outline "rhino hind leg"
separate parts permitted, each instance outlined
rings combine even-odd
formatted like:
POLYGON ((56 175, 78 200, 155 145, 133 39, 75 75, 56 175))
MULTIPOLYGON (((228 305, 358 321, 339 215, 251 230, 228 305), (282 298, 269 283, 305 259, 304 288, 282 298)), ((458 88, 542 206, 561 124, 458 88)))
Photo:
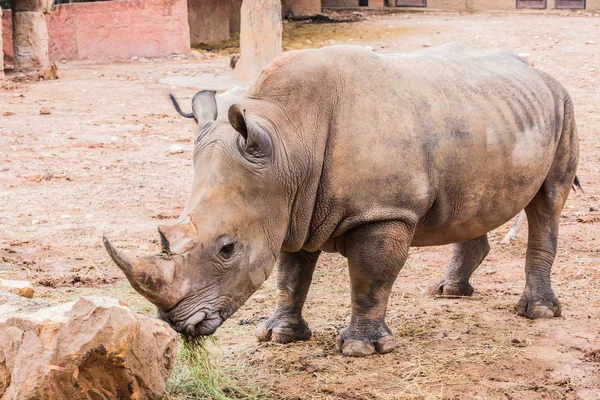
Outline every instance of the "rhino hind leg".
POLYGON ((390 293, 395 280, 406 260, 411 240, 415 229, 401 221, 373 223, 356 228, 346 234, 344 238, 345 254, 348 258, 351 286, 351 320, 349 326, 341 331, 338 340, 338 347, 345 356, 365 356, 377 353, 384 354, 392 351, 396 346, 396 342, 385 321, 387 305, 390 293))
POLYGON ((273 315, 256 328, 256 336, 261 341, 274 341, 280 343, 287 343, 299 340, 308 340, 312 334, 308 325, 302 316, 302 310, 312 279, 313 274, 320 252, 311 253, 303 250, 295 253, 281 252, 278 269, 277 280, 277 304, 273 315))
POLYGON ((454 245, 452 257, 441 281, 430 286, 429 293, 433 295, 452 296, 470 296, 474 293, 474 289, 469 282, 471 275, 482 262, 489 252, 490 248, 488 241, 487 234, 474 239, 459 243, 454 245))
POLYGON ((555 257, 557 246, 559 225, 561 213, 575 180, 578 160, 578 137, 572 102, 568 97, 565 102, 565 111, 563 123, 563 129, 554 159, 548 174, 541 187, 532 200, 525 208, 528 224, 528 240, 525 265, 525 273, 526 277, 524 293, 515 308, 518 315, 534 319, 558 317, 561 315, 561 306, 551 287, 551 270, 555 257))
POLYGON ((546 181, 540 190, 532 201, 526 208, 529 232, 525 266, 526 281, 524 293, 515 308, 518 315, 533 319, 559 317, 561 313, 561 306, 551 287, 551 268, 554 261, 557 247, 558 231, 560 215, 566 196, 553 188, 546 181))

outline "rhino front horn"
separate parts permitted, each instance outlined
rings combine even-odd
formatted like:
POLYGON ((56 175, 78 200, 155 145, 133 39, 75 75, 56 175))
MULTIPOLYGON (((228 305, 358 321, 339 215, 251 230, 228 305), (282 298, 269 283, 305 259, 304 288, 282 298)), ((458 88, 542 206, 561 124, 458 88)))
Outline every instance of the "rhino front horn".
POLYGON ((133 269, 131 261, 128 257, 121 253, 115 248, 112 245, 107 238, 103 236, 103 242, 105 247, 111 258, 115 263, 127 276, 131 273, 133 269))
POLYGON ((149 256, 133 261, 113 246, 106 237, 102 238, 107 251, 114 262, 124 273, 133 288, 148 300, 164 310, 170 309, 180 300, 186 288, 185 283, 174 279, 175 275, 175 264, 170 257, 162 258, 164 257, 149 256))

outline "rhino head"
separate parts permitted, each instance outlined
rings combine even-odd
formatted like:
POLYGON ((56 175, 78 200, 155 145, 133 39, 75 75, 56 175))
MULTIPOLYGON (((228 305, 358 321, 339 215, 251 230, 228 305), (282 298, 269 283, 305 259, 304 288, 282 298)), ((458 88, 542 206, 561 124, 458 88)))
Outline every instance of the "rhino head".
POLYGON ((272 124, 258 113, 247 112, 238 104, 231 105, 226 116, 220 116, 214 91, 201 91, 193 98, 191 114, 184 114, 173 97, 178 113, 197 120, 199 129, 193 157, 194 173, 193 188, 185 209, 176 224, 158 228, 162 250, 160 254, 133 258, 118 250, 104 237, 104 244, 109 254, 135 289, 158 308, 159 317, 168 322, 176 331, 195 336, 211 334, 255 292, 270 275, 286 235, 289 215, 287 209, 288 203, 278 182, 283 182, 273 165, 276 153, 272 124))

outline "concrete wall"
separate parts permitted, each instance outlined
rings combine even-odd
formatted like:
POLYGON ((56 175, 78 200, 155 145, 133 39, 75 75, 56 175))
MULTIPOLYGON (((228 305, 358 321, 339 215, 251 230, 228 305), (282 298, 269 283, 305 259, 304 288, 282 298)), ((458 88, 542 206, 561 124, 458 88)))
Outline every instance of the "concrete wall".
POLYGON ((463 10, 468 8, 468 4, 475 0, 427 0, 427 7, 430 8, 444 9, 455 10, 463 10))
POLYGON ((288 15, 299 16, 306 16, 315 15, 321 13, 321 0, 282 0, 282 10, 284 16, 288 15))
MULTIPOLYGON (((465 10, 469 9, 478 10, 517 10, 516 5, 516 0, 427 0, 427 8, 445 9, 454 10, 465 10)), ((322 0, 323 7, 358 7, 358 0, 322 0)), ((586 0, 586 10, 596 10, 600 9, 600 0, 586 0)), ((378 7, 384 0, 369 0, 369 7, 378 7)), ((547 0, 547 9, 555 9, 555 0, 547 0)), ((395 5, 395 0, 390 0, 391 5, 395 5)))
POLYGON ((595 10, 600 10, 600 0, 587 0, 586 3, 586 9, 595 10))
POLYGON ((359 4, 359 0, 322 0, 322 7, 358 7, 359 4))
POLYGON ((240 23, 241 19, 240 14, 241 10, 242 0, 230 0, 229 23, 230 28, 230 32, 240 32, 240 23))
POLYGON ((188 19, 190 30, 191 44, 215 42, 229 39, 230 35, 230 17, 231 7, 228 1, 218 0, 188 0, 188 19))
MULTIPOLYGON (((51 60, 72 59, 98 59, 112 57, 126 59, 136 56, 153 57, 166 56, 176 53, 188 53, 190 49, 190 37, 187 16, 187 0, 128 0, 124 1, 111 1, 65 4, 53 8, 52 12, 46 15, 49 40, 49 55, 51 60)), ((11 12, 5 9, 2 19, 5 57, 12 58, 12 31, 11 12)))
MULTIPOLYGON (((359 0, 322 0, 322 7, 359 7, 359 0)), ((384 0, 368 0, 369 7, 384 7, 384 0)), ((395 4, 395 0, 390 0, 390 4, 395 4)))
MULTIPOLYGON (((430 8, 464 10, 470 9, 475 10, 518 10, 516 7, 516 0, 427 0, 427 7, 430 8)), ((586 0, 586 10, 593 10, 600 9, 600 0, 586 0)), ((547 5, 546 9, 550 10, 555 9, 555 0, 547 0, 547 5)))

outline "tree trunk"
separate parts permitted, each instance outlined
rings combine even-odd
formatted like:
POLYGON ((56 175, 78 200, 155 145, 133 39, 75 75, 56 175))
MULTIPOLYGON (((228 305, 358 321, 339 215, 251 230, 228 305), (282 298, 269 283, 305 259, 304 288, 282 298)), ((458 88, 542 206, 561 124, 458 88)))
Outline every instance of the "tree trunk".
POLYGON ((241 11, 241 21, 240 44, 241 56, 236 68, 236 74, 238 79, 243 80, 252 80, 257 77, 261 70, 271 62, 276 57, 282 53, 282 12, 280 0, 243 0, 241 11))
POLYGON ((52 5, 52 0, 13 0, 12 5, 13 39, 15 71, 25 73, 37 72, 41 74, 47 74, 48 71, 52 70, 48 54, 48 35, 45 14, 51 11, 52 5))

